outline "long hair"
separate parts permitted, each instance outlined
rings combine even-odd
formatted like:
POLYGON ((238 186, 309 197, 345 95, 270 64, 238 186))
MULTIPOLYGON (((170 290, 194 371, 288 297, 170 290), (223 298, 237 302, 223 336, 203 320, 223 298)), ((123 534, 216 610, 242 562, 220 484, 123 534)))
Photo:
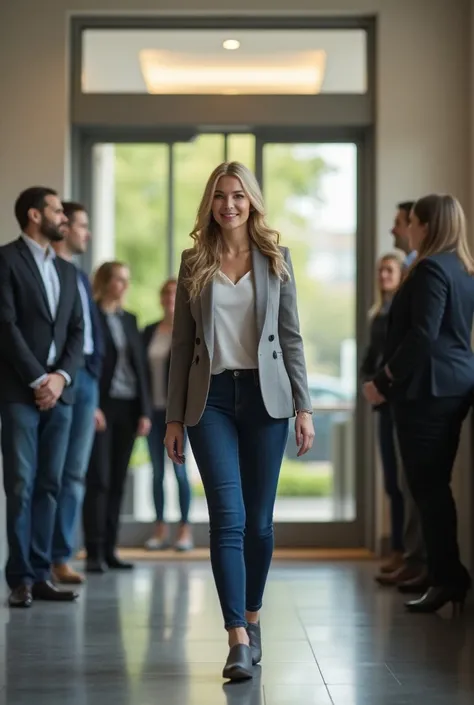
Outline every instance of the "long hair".
POLYGON ((456 252, 465 269, 470 275, 474 275, 474 259, 471 254, 468 243, 465 214, 459 201, 451 195, 433 194, 419 199, 414 206, 413 211, 422 225, 427 225, 427 233, 419 249, 418 256, 413 264, 414 268, 417 263, 431 255, 443 252, 456 252))
POLYGON ((122 268, 128 269, 127 265, 120 261, 108 261, 100 265, 96 271, 93 278, 92 287, 94 300, 99 303, 105 298, 109 284, 116 270, 122 268))
POLYGON ((380 258, 377 263, 376 274, 376 284, 375 288, 376 292, 375 300, 369 311, 369 319, 371 320, 381 311, 384 301, 384 296, 380 284, 379 275, 379 271, 382 265, 387 262, 393 262, 397 264, 401 275, 402 269, 402 258, 396 253, 388 253, 380 258))
POLYGON ((265 220, 265 211, 262 193, 254 175, 247 167, 238 162, 226 162, 219 165, 210 176, 200 203, 194 227, 190 235, 194 242, 194 246, 186 259, 186 269, 183 281, 191 300, 197 299, 205 287, 213 278, 220 268, 221 258, 224 248, 224 242, 220 227, 216 222, 212 214, 212 205, 217 184, 222 176, 233 176, 241 182, 243 190, 250 202, 250 212, 248 222, 248 232, 251 243, 259 249, 261 253, 268 257, 272 273, 283 280, 288 279, 289 275, 281 250, 278 246, 280 239, 279 233, 268 226, 265 220))

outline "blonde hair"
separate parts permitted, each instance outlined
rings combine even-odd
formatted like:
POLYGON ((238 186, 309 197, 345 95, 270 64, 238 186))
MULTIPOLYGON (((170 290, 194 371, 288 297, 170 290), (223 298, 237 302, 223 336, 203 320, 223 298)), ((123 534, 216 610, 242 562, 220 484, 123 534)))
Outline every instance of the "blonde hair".
POLYGON ((109 284, 117 269, 122 268, 128 269, 128 266, 124 263, 120 261, 108 261, 99 266, 94 275, 92 285, 93 295, 95 302, 100 303, 105 298, 109 284))
POLYGON ((212 213, 212 206, 218 181, 225 176, 235 177, 241 182, 243 190, 250 202, 251 207, 248 222, 248 232, 251 243, 257 247, 263 255, 267 256, 270 262, 270 271, 281 280, 287 280, 289 275, 282 252, 279 247, 280 235, 266 224, 263 197, 255 175, 245 166, 238 162, 224 162, 215 169, 210 176, 200 203, 194 227, 190 235, 194 242, 194 247, 190 250, 186 260, 186 269, 183 281, 191 300, 197 299, 205 287, 213 278, 220 269, 224 243, 220 228, 214 219, 212 213))
POLYGON ((443 252, 455 252, 458 256, 468 274, 474 275, 474 259, 471 254, 468 243, 465 214, 459 201, 451 195, 433 194, 419 199, 413 207, 413 212, 422 224, 427 226, 427 233, 420 247, 417 258, 413 264, 411 269, 424 259, 432 255, 443 252))
POLYGON ((373 319, 381 310, 384 302, 384 298, 380 283, 379 274, 381 266, 386 262, 394 261, 398 265, 400 273, 400 279, 401 281, 402 269, 402 258, 396 253, 389 253, 382 256, 377 262, 376 275, 376 296, 373 304, 369 311, 369 319, 373 319))

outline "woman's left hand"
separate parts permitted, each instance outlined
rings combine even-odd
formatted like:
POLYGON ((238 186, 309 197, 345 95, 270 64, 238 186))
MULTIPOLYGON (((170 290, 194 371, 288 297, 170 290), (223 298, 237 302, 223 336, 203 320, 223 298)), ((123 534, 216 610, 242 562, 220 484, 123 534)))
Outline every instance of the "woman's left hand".
POLYGON ((149 418, 145 416, 140 417, 138 424, 137 433, 137 437, 145 437, 149 435, 151 428, 151 422, 149 418))
POLYGON ((384 396, 380 393, 374 383, 372 381, 364 383, 363 388, 363 393, 365 398, 370 404, 375 405, 383 404, 386 400, 384 396))
POLYGON ((312 417, 308 412, 302 411, 297 413, 295 424, 295 429, 296 441, 298 449, 297 458, 307 453, 312 447, 315 434, 312 417))

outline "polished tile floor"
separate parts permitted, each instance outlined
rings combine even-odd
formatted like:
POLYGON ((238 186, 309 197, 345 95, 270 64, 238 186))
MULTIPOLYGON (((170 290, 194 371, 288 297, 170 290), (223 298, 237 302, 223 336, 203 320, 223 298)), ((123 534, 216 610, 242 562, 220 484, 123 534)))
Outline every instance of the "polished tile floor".
POLYGON ((470 608, 462 618, 452 619, 449 613, 439 616, 417 616, 404 614, 402 601, 395 593, 376 588, 372 580, 374 566, 368 562, 276 563, 271 571, 262 623, 264 639, 264 659, 251 683, 224 685, 220 674, 227 650, 209 565, 202 562, 141 563, 132 574, 91 576, 77 604, 34 604, 33 609, 12 611, 4 606, 4 589, 0 611, 0 705, 109 705, 321 705, 472 705, 474 701, 474 625, 470 608))

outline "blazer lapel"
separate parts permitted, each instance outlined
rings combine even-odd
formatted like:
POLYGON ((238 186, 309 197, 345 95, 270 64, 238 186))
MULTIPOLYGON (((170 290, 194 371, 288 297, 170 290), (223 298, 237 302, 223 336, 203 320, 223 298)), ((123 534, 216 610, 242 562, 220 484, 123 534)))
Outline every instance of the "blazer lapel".
POLYGON ((52 320, 52 318, 46 291, 42 278, 35 261, 27 245, 20 236, 18 240, 18 248, 21 255, 35 279, 41 292, 45 310, 50 320, 52 320))
POLYGON ((62 264, 59 257, 57 255, 54 260, 54 266, 56 270, 59 280, 60 289, 59 290, 59 299, 56 314, 56 320, 59 320, 61 310, 64 305, 66 296, 66 284, 65 280, 63 267, 60 265, 62 264))
POLYGON ((268 260, 260 251, 257 247, 253 247, 252 251, 253 269, 255 292, 256 326, 257 324, 258 341, 260 341, 262 335, 266 317, 269 293, 268 260))
POLYGON ((214 283, 213 280, 208 283, 202 292, 200 297, 201 307, 202 324, 204 339, 210 359, 212 360, 214 347, 214 283))

